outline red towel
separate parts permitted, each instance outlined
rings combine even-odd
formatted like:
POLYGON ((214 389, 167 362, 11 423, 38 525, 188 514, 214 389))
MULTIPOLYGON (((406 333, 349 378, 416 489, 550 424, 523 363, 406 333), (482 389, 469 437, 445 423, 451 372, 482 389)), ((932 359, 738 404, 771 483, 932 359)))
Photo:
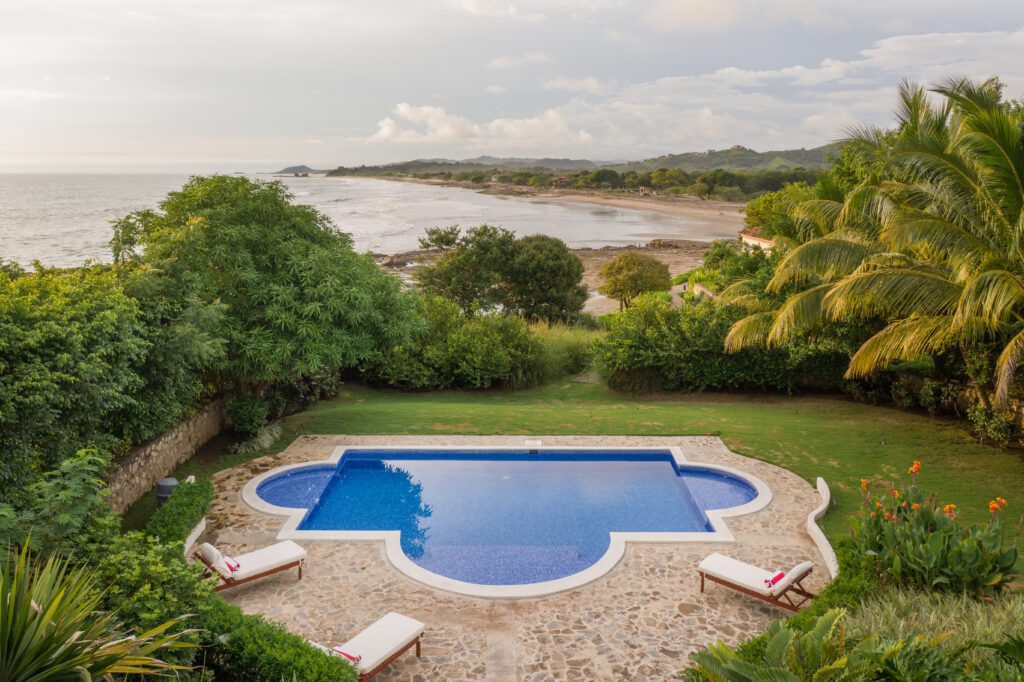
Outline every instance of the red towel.
POLYGON ((240 565, 237 561, 230 557, 224 555, 223 559, 228 568, 232 572, 236 572, 240 569, 240 565))
POLYGON ((341 647, 335 646, 332 650, 336 653, 348 659, 353 663, 357 663, 361 661, 361 655, 356 654, 352 654, 345 652, 341 647))
POLYGON ((766 587, 773 587, 784 578, 785 574, 784 572, 778 572, 770 578, 764 581, 766 587))

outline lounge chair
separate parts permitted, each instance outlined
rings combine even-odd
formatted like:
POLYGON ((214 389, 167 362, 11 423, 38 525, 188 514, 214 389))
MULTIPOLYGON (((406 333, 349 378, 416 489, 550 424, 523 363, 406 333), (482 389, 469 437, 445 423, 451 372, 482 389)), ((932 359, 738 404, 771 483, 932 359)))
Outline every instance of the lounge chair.
POLYGON ((275 544, 234 558, 226 557, 210 543, 203 543, 197 548, 195 555, 207 568, 209 574, 218 576, 221 582, 214 589, 218 591, 250 582, 254 580, 296 567, 298 568, 298 579, 302 579, 302 568, 307 552, 293 541, 283 541, 275 544), (229 564, 236 566, 235 570, 230 569, 229 564))
POLYGON ((802 562, 787 572, 771 586, 767 585, 777 574, 718 553, 713 553, 704 559, 698 566, 701 579, 701 590, 703 594, 706 579, 788 610, 798 611, 801 606, 816 596, 804 588, 801 583, 811 574, 814 564, 809 561, 802 562), (794 599, 794 595, 800 599, 794 599))
POLYGON ((382 671, 403 653, 415 645, 416 656, 420 658, 421 650, 420 641, 425 628, 424 624, 414 619, 391 611, 341 646, 330 649, 315 642, 310 643, 330 654, 337 655, 349 660, 358 670, 360 682, 365 682, 370 680, 382 671))

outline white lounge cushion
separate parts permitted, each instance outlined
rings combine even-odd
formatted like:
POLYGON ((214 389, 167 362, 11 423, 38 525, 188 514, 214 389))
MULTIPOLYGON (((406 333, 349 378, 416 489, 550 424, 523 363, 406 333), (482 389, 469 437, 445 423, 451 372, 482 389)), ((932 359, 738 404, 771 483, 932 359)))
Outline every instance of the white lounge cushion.
POLYGON ((205 562, 224 577, 231 578, 233 575, 224 560, 222 553, 209 543, 202 543, 198 548, 199 553, 205 562))
POLYGON ((394 612, 390 612, 339 647, 347 653, 356 656, 361 656, 361 660, 355 664, 359 672, 368 672, 373 670, 412 642, 424 632, 425 627, 423 623, 412 618, 394 612))
POLYGON ((237 580, 241 580, 306 558, 307 552, 295 542, 287 540, 234 558, 241 567, 236 571, 227 573, 227 577, 237 580))
POLYGON ((765 585, 765 580, 770 580, 775 573, 732 558, 718 553, 713 553, 699 563, 699 570, 707 574, 738 585, 765 596, 773 596, 780 593, 808 573, 813 566, 812 562, 806 561, 787 571, 784 578, 770 588, 765 585))

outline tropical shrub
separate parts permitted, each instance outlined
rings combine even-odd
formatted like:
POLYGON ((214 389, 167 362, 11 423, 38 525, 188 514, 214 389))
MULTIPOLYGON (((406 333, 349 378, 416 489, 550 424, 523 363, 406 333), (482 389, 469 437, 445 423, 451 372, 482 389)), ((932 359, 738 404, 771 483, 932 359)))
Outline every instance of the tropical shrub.
POLYGON ((110 463, 109 456, 94 449, 85 449, 62 461, 56 469, 45 474, 25 491, 23 503, 18 509, 0 502, 0 543, 26 545, 48 552, 71 553, 85 538, 85 530, 92 528, 107 527, 112 515, 105 501, 105 485, 102 479, 110 463))
MULTIPOLYGON (((140 631, 146 631, 174 618, 175 622, 168 632, 181 633, 179 639, 185 642, 197 643, 201 640, 195 629, 199 627, 202 613, 207 609, 214 598, 213 588, 209 581, 201 579, 201 568, 184 560, 182 542, 164 542, 137 532, 116 535, 101 547, 102 551, 86 559, 100 584, 104 586, 103 601, 105 610, 116 612, 119 620, 127 627, 140 631)), ((191 663, 195 652, 189 649, 172 660, 186 666, 191 663)))
POLYGON ((164 543, 172 543, 183 542, 204 517, 214 496, 214 489, 212 483, 205 481, 192 483, 185 483, 178 486, 164 504, 158 507, 146 525, 145 531, 148 536, 153 537, 164 543))
POLYGON ((227 412, 232 422, 235 433, 241 437, 247 439, 256 436, 266 423, 270 407, 268 400, 260 396, 244 394, 232 397, 227 406, 227 412))
POLYGON ((478 389, 501 385, 517 388, 531 385, 537 381, 531 372, 540 354, 540 344, 532 335, 528 326, 521 318, 508 316, 479 316, 468 320, 451 334, 448 345, 449 356, 454 363, 453 372, 455 386, 478 389))
POLYGON ((773 621, 766 633, 766 645, 760 660, 752 662, 743 659, 735 650, 720 642, 710 645, 707 651, 697 653, 692 657, 709 680, 728 682, 751 682, 770 679, 791 682, 810 682, 823 679, 836 680, 867 680, 880 666, 874 640, 867 640, 851 647, 845 637, 839 621, 846 613, 841 609, 833 609, 822 615, 808 631, 800 632, 787 626, 786 621, 773 621))
POLYGON ((207 634, 205 665, 214 671, 217 682, 249 682, 253 680, 285 680, 300 679, 304 682, 355 682, 359 677, 355 669, 340 657, 326 654, 312 646, 300 636, 290 633, 281 625, 256 616, 242 614, 240 608, 215 598, 203 618, 203 626, 207 634))
POLYGON ((862 480, 863 508, 854 521, 853 532, 860 551, 875 558, 880 569, 896 584, 927 590, 962 592, 977 596, 997 594, 1016 577, 1015 568, 1018 556, 1015 538, 1006 539, 1000 515, 1006 503, 1001 497, 989 503, 990 518, 987 524, 966 526, 958 520, 955 503, 941 505, 934 494, 927 495, 918 488, 916 480, 921 464, 916 461, 910 469, 911 483, 908 487, 886 489, 879 495, 874 494, 877 487, 867 480, 862 480))
POLYGON ((0 488, 0 501, 15 501, 39 472, 54 468, 64 457, 89 443, 108 449, 120 445, 109 420, 132 402, 130 395, 143 384, 134 369, 146 352, 137 304, 123 293, 115 275, 97 266, 68 271, 44 270, 14 278, 0 272, 0 391, 0 488))
POLYGON ((168 635, 168 630, 178 624, 177 620, 162 622, 147 630, 131 633, 120 625, 110 611, 102 610, 103 581, 86 570, 71 567, 67 560, 52 554, 46 561, 31 554, 26 546, 19 553, 8 549, 0 559, 0 609, 0 680, 74 680, 113 679, 114 675, 167 673, 181 668, 167 662, 166 658, 193 654, 192 645, 182 639, 189 633, 180 631, 168 635))
POLYGON ((621 391, 658 389, 692 391, 750 389, 792 391, 800 382, 820 380, 825 384, 834 383, 835 371, 828 372, 842 362, 841 355, 807 346, 778 349, 754 349, 730 355, 723 351, 723 341, 731 325, 744 312, 736 307, 704 299, 677 309, 662 294, 647 294, 638 297, 628 309, 607 318, 608 333, 594 344, 594 363, 611 388, 621 391))
POLYGON ((458 304, 448 299, 428 295, 418 297, 418 309, 426 325, 412 341, 376 351, 362 366, 363 377, 372 383, 412 389, 430 389, 454 387, 475 389, 495 386, 520 387, 545 379, 538 366, 541 356, 541 345, 521 318, 473 311, 468 317, 463 314, 458 304))
POLYGON ((990 441, 999 445, 1007 445, 1015 430, 1012 412, 1004 410, 996 410, 981 404, 976 404, 969 407, 967 411, 967 416, 980 442, 990 441))
POLYGON ((668 291, 673 286, 667 265, 651 255, 628 251, 602 265, 599 273, 603 283, 597 290, 604 295, 620 302, 620 309, 628 307, 633 299, 646 292, 668 291))

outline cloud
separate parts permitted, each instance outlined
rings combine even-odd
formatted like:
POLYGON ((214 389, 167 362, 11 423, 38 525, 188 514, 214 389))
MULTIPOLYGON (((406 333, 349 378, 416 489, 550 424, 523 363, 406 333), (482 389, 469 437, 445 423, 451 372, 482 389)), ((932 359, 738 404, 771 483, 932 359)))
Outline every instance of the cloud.
POLYGON ((504 93, 508 90, 506 87, 499 85, 492 84, 485 87, 485 92, 489 94, 499 94, 504 93))
POLYGON ((655 0, 654 4, 641 16, 641 22, 649 27, 662 32, 684 29, 711 28, 720 28, 732 25, 740 18, 741 14, 738 0, 655 0))
POLYGON ((592 76, 576 79, 570 78, 559 78, 544 80, 542 86, 544 90, 553 91, 561 91, 590 94, 600 94, 606 91, 607 86, 592 76))
POLYGON ((378 121, 376 132, 368 138, 368 142, 452 144, 464 149, 482 149, 498 151, 539 149, 545 145, 558 144, 560 149, 569 146, 579 147, 587 144, 593 139, 585 130, 571 129, 559 112, 549 109, 533 117, 519 118, 497 118, 484 123, 476 123, 435 106, 416 106, 401 102, 393 108, 392 115, 378 121))
POLYGON ((25 100, 36 100, 59 99, 65 97, 61 93, 46 91, 32 90, 13 89, 9 90, 0 90, 0 99, 25 100))
POLYGON ((847 59, 828 57, 813 64, 795 63, 775 69, 746 69, 734 65, 692 75, 673 76, 627 84, 604 83, 595 78, 552 78, 541 83, 547 91, 571 93, 568 100, 537 115, 476 122, 437 108, 399 105, 390 117, 380 120, 374 142, 437 144, 465 150, 514 149, 537 155, 580 153, 591 158, 638 158, 672 152, 726 147, 736 143, 759 149, 772 149, 817 146, 841 136, 848 126, 859 123, 891 125, 896 85, 905 74, 925 84, 955 72, 981 79, 999 73, 1012 97, 1024 93, 1024 28, 1016 31, 906 35, 878 40, 847 59))
POLYGON ((547 54, 539 51, 529 51, 519 55, 509 56, 500 56, 490 60, 487 64, 488 67, 494 69, 510 69, 525 65, 550 63, 554 60, 547 54))
POLYGON ((538 12, 525 11, 516 6, 489 0, 450 0, 454 6, 470 14, 492 18, 508 19, 533 23, 543 22, 547 18, 545 14, 538 12))

